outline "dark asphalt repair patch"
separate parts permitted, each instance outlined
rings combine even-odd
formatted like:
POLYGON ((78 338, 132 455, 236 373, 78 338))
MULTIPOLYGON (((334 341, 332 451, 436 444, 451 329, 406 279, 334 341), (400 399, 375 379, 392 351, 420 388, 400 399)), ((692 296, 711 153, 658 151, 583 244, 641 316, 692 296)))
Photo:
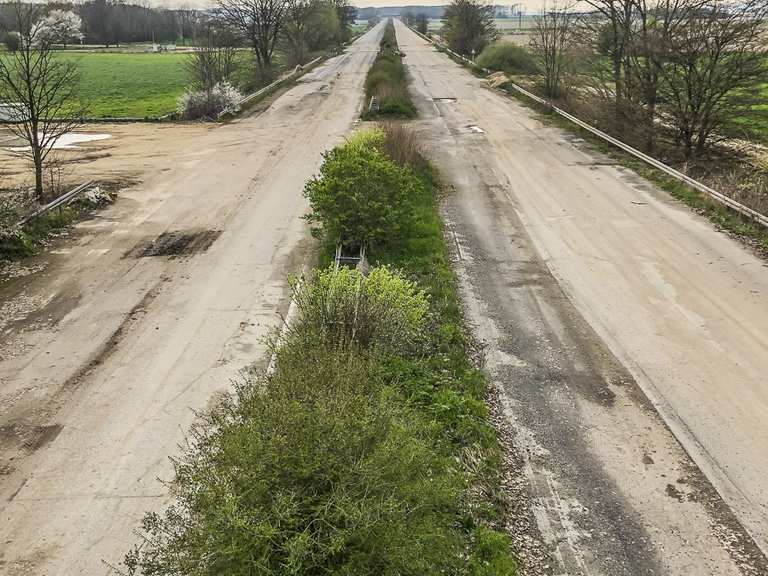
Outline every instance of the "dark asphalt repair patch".
POLYGON ((185 230, 183 231, 168 231, 151 240, 140 242, 124 256, 132 258, 157 257, 166 257, 175 258, 189 256, 205 252, 217 240, 222 231, 217 230, 185 230))

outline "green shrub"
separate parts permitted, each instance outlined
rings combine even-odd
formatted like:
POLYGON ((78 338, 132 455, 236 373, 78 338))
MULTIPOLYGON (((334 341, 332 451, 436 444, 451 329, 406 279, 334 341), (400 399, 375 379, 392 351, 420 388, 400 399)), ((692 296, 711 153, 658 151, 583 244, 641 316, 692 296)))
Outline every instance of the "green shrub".
POLYGON ((368 112, 367 107, 363 114, 364 117, 379 116, 402 117, 408 118, 416 116, 416 110, 411 100, 407 87, 407 72, 397 45, 393 24, 388 21, 380 46, 380 51, 368 72, 365 83, 366 97, 366 105, 374 95, 379 101, 379 111, 368 112))
POLYGON ((459 572, 463 563, 461 534, 455 529, 458 495, 463 487, 461 477, 451 472, 452 460, 435 454, 429 447, 427 426, 396 392, 369 379, 366 360, 302 349, 300 354, 283 360, 278 371, 261 387, 253 381, 239 389, 237 399, 227 403, 210 417, 209 428, 176 464, 176 503, 162 515, 150 514, 143 521, 148 543, 129 554, 125 561, 130 574, 175 575, 238 575, 374 574, 435 575, 459 572))
POLYGON ((312 179, 306 184, 304 194, 309 199, 312 211, 305 218, 312 224, 321 226, 313 231, 331 243, 338 240, 365 244, 372 247, 394 243, 411 223, 413 197, 417 194, 420 183, 410 170, 396 165, 382 152, 383 134, 380 130, 375 130, 357 138, 367 138, 366 146, 353 141, 333 149, 325 154, 319 176, 312 179))
POLYGON ((371 269, 367 277, 357 270, 342 268, 336 271, 332 267, 315 273, 314 277, 302 284, 293 281, 293 299, 301 314, 301 321, 288 329, 288 338, 306 340, 308 345, 321 345, 331 350, 360 349, 391 353, 408 353, 423 336, 426 315, 429 307, 426 295, 411 282, 386 267, 378 267, 371 269))
POLYGON ((48 212, 32 220, 18 230, 14 230, 9 234, 0 234, 0 259, 17 259, 32 255, 36 252, 39 246, 52 232, 66 228, 75 220, 78 214, 77 208, 73 206, 66 206, 48 212))
POLYGON ((523 47, 507 42, 499 42, 491 45, 485 48, 476 59, 476 65, 482 68, 486 68, 491 70, 502 71, 512 74, 521 75, 529 75, 538 73, 538 67, 536 62, 530 52, 523 47))

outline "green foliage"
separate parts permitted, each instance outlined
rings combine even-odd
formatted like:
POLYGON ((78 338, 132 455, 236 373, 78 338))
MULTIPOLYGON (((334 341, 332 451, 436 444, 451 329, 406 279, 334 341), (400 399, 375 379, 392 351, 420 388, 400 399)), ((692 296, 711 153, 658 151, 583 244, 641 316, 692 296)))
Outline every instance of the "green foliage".
POLYGON ((19 230, 10 235, 0 237, 0 260, 5 259, 12 260, 35 254, 39 246, 52 232, 65 228, 71 224, 77 216, 77 207, 67 206, 52 210, 34 219, 19 230))
POLYGON ((515 562, 505 550, 508 544, 504 535, 482 526, 475 531, 475 554, 471 559, 471 566, 470 573, 474 576, 495 576, 505 574, 515 574, 517 567, 515 562))
POLYGON ((386 267, 373 268, 367 276, 355 269, 342 268, 337 271, 330 267, 315 273, 310 281, 303 283, 293 280, 293 299, 301 313, 302 321, 296 326, 289 329, 292 338, 299 338, 333 350, 362 349, 391 353, 405 353, 415 347, 423 335, 425 319, 429 306, 425 293, 417 289, 414 284, 386 267))
POLYGON ((314 51, 326 49, 336 44, 341 40, 343 33, 337 9, 331 2, 318 2, 312 11, 307 24, 308 35, 307 42, 309 49, 314 51))
POLYGON ((446 7, 443 17, 442 35, 452 50, 467 57, 480 54, 486 46, 498 38, 499 34, 495 22, 493 5, 483 3, 479 0, 454 0, 446 7))
MULTIPOLYGON (((514 576, 516 568, 503 527, 505 504, 500 487, 500 454, 483 399, 486 382, 467 357, 472 344, 465 333, 453 275, 445 248, 436 203, 434 174, 423 160, 396 167, 419 181, 410 206, 415 216, 401 226, 402 243, 378 245, 371 255, 379 264, 366 279, 354 270, 321 270, 303 286, 293 285, 298 318, 273 345, 276 360, 272 374, 256 374, 237 386, 235 395, 207 416, 180 459, 176 461, 175 502, 163 515, 149 513, 143 523, 146 540, 125 558, 128 573, 161 576, 328 574, 350 576, 361 574, 398 575, 514 576)), ((339 149, 352 156, 378 152, 406 139, 377 131, 360 132, 339 149)))
POLYGON ((536 62, 530 52, 523 47, 507 42, 501 42, 490 45, 483 50, 477 58, 475 62, 479 67, 497 71, 501 71, 515 75, 528 75, 538 73, 538 67, 536 62))
POLYGON ((379 100, 379 111, 370 112, 366 107, 363 116, 367 118, 377 116, 399 117, 410 118, 416 116, 416 110, 412 102, 407 88, 408 80, 406 69, 402 62, 402 56, 399 51, 395 35, 394 27, 390 20, 386 26, 380 46, 380 52, 368 72, 365 83, 366 95, 366 106, 370 101, 373 95, 379 100))
POLYGON ((309 199, 312 210, 305 218, 311 223, 320 225, 315 232, 330 242, 335 242, 339 239, 373 246, 396 242, 409 223, 411 216, 410 205, 421 184, 409 169, 397 166, 382 152, 383 134, 376 130, 362 134, 325 154, 319 176, 315 177, 306 184, 304 195, 309 199))
POLYGON ((157 575, 182 574, 188 575, 389 574, 434 575, 459 572, 461 564, 461 537, 452 527, 463 479, 451 471, 451 461, 430 449, 426 422, 407 406, 397 392, 370 378, 367 359, 333 355, 313 347, 296 349, 289 343, 275 374, 261 387, 252 382, 238 390, 237 400, 227 403, 210 417, 208 430, 197 438, 196 449, 188 451, 176 465, 177 503, 162 516, 148 514, 143 524, 152 544, 135 551, 125 560, 130 572, 157 575))

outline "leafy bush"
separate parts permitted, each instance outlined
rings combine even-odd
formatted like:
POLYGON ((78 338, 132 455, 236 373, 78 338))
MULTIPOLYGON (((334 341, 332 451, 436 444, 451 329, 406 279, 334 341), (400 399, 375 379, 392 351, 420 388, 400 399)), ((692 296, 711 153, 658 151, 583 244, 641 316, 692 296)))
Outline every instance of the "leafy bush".
POLYGON ((497 71, 503 71, 510 74, 529 75, 538 73, 538 67, 536 61, 529 51, 523 47, 507 42, 499 42, 491 45, 487 47, 480 53, 475 62, 479 67, 497 71))
POLYGON ((242 99, 241 93, 226 81, 218 83, 210 90, 189 90, 178 99, 177 108, 179 115, 184 119, 214 119, 225 113, 235 113, 238 109, 239 103, 242 99))
POLYGON ((461 539, 453 524, 462 483, 460 476, 451 473, 451 460, 436 454, 429 448, 427 426, 396 392, 371 379, 366 358, 341 356, 310 348, 296 350, 288 347, 276 373, 262 387, 253 381, 239 388, 237 397, 210 416, 208 429, 198 435, 194 449, 188 450, 176 464, 176 503, 162 515, 150 514, 143 520, 148 542, 128 555, 126 562, 130 574, 175 575, 399 574, 430 575, 456 573, 461 565, 461 539))
POLYGON ((312 211, 305 217, 311 224, 319 224, 321 228, 315 228, 315 233, 331 242, 348 241, 374 246, 395 243, 411 219, 411 205, 420 183, 411 170, 396 165, 382 151, 384 137, 380 129, 363 133, 346 144, 335 148, 325 154, 319 176, 312 179, 306 184, 304 194, 309 199, 312 211))
POLYGON ((387 24, 380 46, 380 51, 368 72, 365 83, 366 95, 366 105, 374 95, 379 101, 379 110, 371 112, 365 109, 363 117, 376 116, 415 117, 416 111, 407 88, 407 71, 402 62, 402 55, 399 51, 395 35, 394 27, 390 20, 387 24))
POLYGON ((290 337, 305 339, 332 349, 364 349, 390 353, 408 353, 423 336, 425 318, 429 307, 426 295, 411 282, 386 267, 375 267, 365 276, 357 270, 342 268, 336 271, 331 267, 317 272, 311 280, 302 284, 293 281, 293 297, 301 313, 301 322, 289 329, 290 337))

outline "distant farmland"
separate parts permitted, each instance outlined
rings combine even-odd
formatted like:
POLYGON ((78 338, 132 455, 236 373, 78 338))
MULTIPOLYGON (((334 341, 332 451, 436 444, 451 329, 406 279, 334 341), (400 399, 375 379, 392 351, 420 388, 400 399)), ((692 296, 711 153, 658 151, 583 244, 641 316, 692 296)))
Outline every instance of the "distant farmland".
POLYGON ((168 53, 163 54, 145 53, 137 54, 115 53, 72 53, 60 53, 59 56, 77 62, 81 72, 81 97, 90 107, 90 115, 94 117, 153 117, 171 112, 175 109, 177 97, 183 93, 187 82, 187 76, 184 65, 187 55, 168 53))

